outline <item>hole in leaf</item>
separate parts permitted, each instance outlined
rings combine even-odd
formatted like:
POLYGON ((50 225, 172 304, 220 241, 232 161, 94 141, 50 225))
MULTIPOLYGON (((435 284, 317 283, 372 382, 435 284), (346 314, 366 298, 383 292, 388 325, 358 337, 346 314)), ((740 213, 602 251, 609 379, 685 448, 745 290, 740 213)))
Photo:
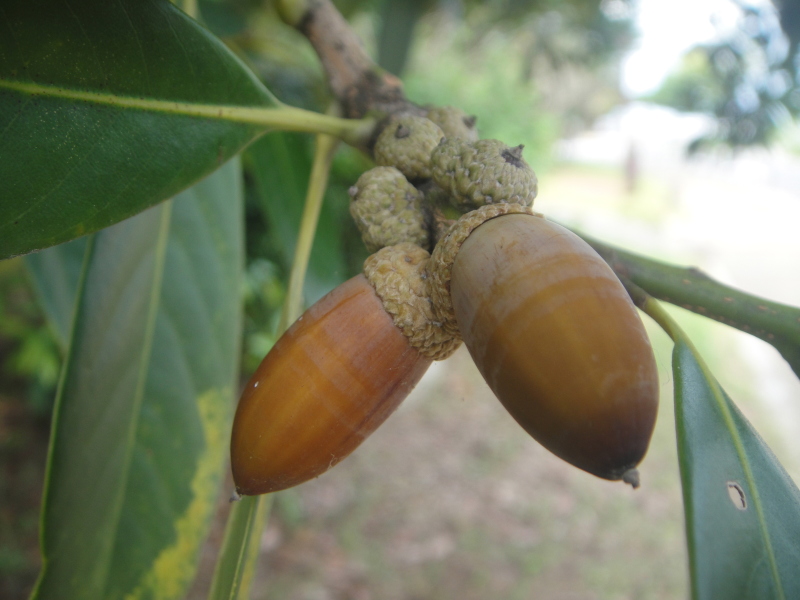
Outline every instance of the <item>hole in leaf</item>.
POLYGON ((747 500, 743 488, 736 482, 728 480, 727 485, 728 494, 731 501, 738 510, 747 510, 747 500))

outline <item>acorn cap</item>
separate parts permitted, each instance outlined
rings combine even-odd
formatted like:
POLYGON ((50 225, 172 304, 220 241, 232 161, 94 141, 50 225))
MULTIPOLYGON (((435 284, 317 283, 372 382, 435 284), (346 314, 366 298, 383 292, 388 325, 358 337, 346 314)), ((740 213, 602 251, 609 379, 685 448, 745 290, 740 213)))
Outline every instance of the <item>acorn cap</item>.
POLYGON ((375 289, 377 294, 382 299, 384 309, 392 316, 394 323, 408 339, 410 344, 422 354, 434 360, 443 360, 451 355, 461 344, 460 337, 443 328, 435 313, 429 288, 427 267, 430 257, 428 252, 414 244, 404 243, 381 249, 366 260, 364 266, 364 274, 375 289))
POLYGON ((487 205, 465 214, 456 222, 449 229, 441 238, 434 249, 427 265, 429 288, 437 320, 448 334, 460 337, 459 327, 455 316, 451 297, 450 282, 453 264, 461 246, 474 230, 486 221, 507 214, 535 214, 530 207, 512 203, 487 205))
POLYGON ((431 169, 430 162, 431 152, 445 135, 439 126, 426 118, 410 115, 405 115, 394 119, 387 125, 378 137, 374 149, 374 157, 377 164, 383 166, 392 166, 397 168, 410 180, 426 179, 431 177, 431 169))
POLYGON ((498 140, 480 140, 470 143, 453 138, 445 138, 431 153, 432 177, 437 184, 451 194, 452 204, 464 212, 488 204, 513 203, 531 207, 538 191, 538 181, 534 172, 522 157, 523 146, 510 147, 498 140))
POLYGON ((429 244, 429 232, 427 224, 427 216, 422 205, 423 196, 395 167, 376 167, 364 173, 350 189, 351 201, 350 212, 361 234, 366 247, 372 253, 384 247, 404 242, 408 242, 427 248, 429 244))
POLYGON ((476 125, 477 118, 473 115, 469 115, 459 108, 451 106, 445 106, 431 108, 426 115, 428 119, 437 124, 448 138, 457 138, 469 142, 473 142, 478 140, 478 133, 476 125))

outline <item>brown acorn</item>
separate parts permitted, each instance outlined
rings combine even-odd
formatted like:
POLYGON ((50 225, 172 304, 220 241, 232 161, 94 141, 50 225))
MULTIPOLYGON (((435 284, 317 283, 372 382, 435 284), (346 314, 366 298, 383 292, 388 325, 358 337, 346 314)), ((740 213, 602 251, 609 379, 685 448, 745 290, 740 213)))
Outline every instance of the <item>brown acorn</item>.
POLYGON ((528 214, 507 214, 487 220, 468 233, 452 263, 449 286, 454 315, 464 343, 491 389, 518 423, 545 447, 568 462, 599 477, 638 485, 638 473, 635 468, 645 455, 654 426, 658 402, 658 378, 653 352, 641 321, 627 293, 611 269, 585 242, 569 231, 541 217, 528 214))
POLYGON ((388 312, 365 275, 358 275, 339 286, 312 306, 284 334, 265 358, 245 388, 236 411, 231 440, 232 471, 237 493, 247 495, 262 494, 288 488, 320 475, 347 456, 391 414, 424 374, 432 360, 411 346, 388 312))

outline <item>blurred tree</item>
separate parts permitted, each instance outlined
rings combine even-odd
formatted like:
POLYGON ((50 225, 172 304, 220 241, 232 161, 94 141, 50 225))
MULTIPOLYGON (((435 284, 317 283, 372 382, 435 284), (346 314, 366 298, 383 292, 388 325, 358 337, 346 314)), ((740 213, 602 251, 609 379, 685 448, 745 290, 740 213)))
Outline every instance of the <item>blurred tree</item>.
POLYGON ((714 117, 717 125, 713 132, 694 141, 688 149, 694 151, 712 144, 725 144, 735 147, 770 143, 779 129, 792 121, 800 111, 800 79, 798 47, 800 40, 800 3, 793 0, 784 0, 776 6, 768 2, 749 2, 734 0, 740 11, 737 26, 717 43, 696 46, 685 57, 679 70, 668 78, 650 100, 685 111, 701 112, 714 117))
MULTIPOLYGON (((560 116, 566 134, 582 128, 622 100, 618 83, 618 60, 633 38, 631 28, 632 0, 573 0, 562 2, 551 0, 520 1, 516 0, 415 0, 402 3, 383 1, 378 12, 379 26, 377 35, 378 63, 394 74, 401 75, 407 63, 418 22, 435 12, 465 26, 471 33, 466 39, 453 41, 463 45, 465 53, 475 48, 486 38, 499 34, 508 36, 520 58, 520 77, 525 81, 534 81, 542 108, 560 116)), ((366 1, 362 7, 369 8, 370 4, 366 1)))
MULTIPOLYGON (((569 65, 600 66, 626 48, 630 41, 631 0, 572 0, 566 1, 544 0, 409 0, 403 3, 384 0, 379 9, 378 59, 379 65, 400 76, 406 64, 417 22, 428 13, 435 10, 447 13, 465 21, 479 38, 502 30, 513 33, 523 32, 526 62, 523 75, 527 78, 536 76, 541 61, 546 61, 551 69, 557 70, 569 65)), ((363 9, 372 9, 373 2, 364 0, 360 4, 363 9)))

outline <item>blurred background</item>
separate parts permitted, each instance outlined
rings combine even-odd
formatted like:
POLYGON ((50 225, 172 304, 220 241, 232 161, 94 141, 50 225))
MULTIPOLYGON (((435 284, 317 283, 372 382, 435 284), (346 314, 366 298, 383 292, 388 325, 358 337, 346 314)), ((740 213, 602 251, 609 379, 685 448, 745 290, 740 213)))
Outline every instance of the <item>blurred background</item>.
MULTIPOLYGON (((525 157, 541 178, 537 210, 607 242, 669 262, 697 266, 722 282, 781 303, 800 304, 800 137, 794 118, 800 110, 797 45, 800 35, 800 6, 794 1, 660 0, 343 0, 337 3, 381 65, 404 79, 408 96, 421 104, 456 105, 477 116, 480 136, 525 145, 525 157)), ((433 368, 397 413, 346 461, 318 479, 277 495, 265 532, 252 598, 312 600, 541 598, 565 600, 686 598, 688 578, 671 394, 670 341, 648 321, 661 375, 662 404, 653 443, 641 469, 643 484, 639 490, 599 480, 557 460, 527 436, 494 399, 464 350, 433 368)), ((38 572, 38 517, 52 405, 67 336, 47 324, 23 258, 0 262, 0 598, 26 598, 38 572)), ((242 349, 242 380, 249 376, 273 342, 310 169, 312 140, 304 135, 270 133, 244 152, 247 207, 246 329, 242 349)), ((675 307, 673 313, 694 340, 722 384, 795 478, 800 482, 800 384, 775 350, 758 340, 675 307)), ((322 112, 329 101, 322 72, 308 43, 280 22, 268 2, 249 0, 200 1, 204 22, 239 54, 284 102, 322 112)), ((347 189, 372 162, 346 147, 337 155, 307 279, 307 304, 359 271, 366 254, 349 216, 347 189)), ((191 597, 204 599, 228 509, 225 492, 191 597)))

